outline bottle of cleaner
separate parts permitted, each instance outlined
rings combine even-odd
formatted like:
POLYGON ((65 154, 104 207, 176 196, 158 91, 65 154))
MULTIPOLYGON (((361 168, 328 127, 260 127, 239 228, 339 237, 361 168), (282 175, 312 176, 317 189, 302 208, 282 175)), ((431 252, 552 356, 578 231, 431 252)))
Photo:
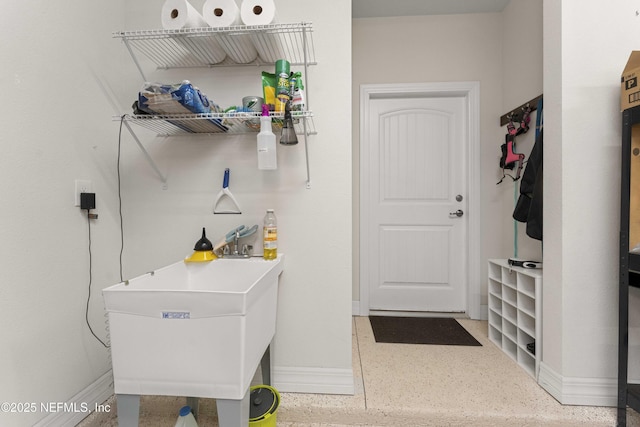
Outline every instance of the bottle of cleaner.
POLYGON ((284 59, 280 59, 275 62, 276 86, 275 112, 284 112, 286 103, 290 100, 289 89, 290 63, 284 59))
POLYGON ((301 76, 302 76, 301 72, 296 72, 290 80, 290 84, 294 87, 290 90, 291 94, 291 111, 305 111, 305 97, 304 88, 301 76))
POLYGON ((184 406, 180 409, 179 416, 174 427, 198 427, 197 423, 194 416, 191 412, 190 406, 184 406))
POLYGON ((260 119, 260 131, 257 136, 257 145, 258 167, 261 170, 273 170, 277 169, 276 137, 272 131, 271 118, 269 115, 269 106, 266 104, 262 104, 262 115, 260 119))
POLYGON ((272 260, 276 259, 277 255, 277 220, 273 209, 268 209, 264 218, 263 235, 263 258, 266 260, 272 260))

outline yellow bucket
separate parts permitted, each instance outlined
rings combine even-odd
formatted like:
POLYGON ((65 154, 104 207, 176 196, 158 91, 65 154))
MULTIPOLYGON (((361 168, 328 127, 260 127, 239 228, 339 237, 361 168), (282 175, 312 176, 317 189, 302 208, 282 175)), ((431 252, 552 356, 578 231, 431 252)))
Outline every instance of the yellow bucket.
POLYGON ((276 389, 267 385, 259 385, 250 387, 250 410, 249 427, 276 427, 276 419, 277 411, 280 401, 280 395, 276 389))

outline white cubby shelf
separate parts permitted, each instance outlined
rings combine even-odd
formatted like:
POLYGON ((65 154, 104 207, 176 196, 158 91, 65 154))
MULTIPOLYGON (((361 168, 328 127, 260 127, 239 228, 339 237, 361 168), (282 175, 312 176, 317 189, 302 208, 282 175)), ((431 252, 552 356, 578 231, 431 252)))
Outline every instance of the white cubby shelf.
POLYGON ((489 339, 523 368, 529 374, 537 380, 538 376, 542 349, 542 325, 541 312, 542 290, 542 270, 517 267, 510 266, 507 259, 493 259, 488 261, 488 331, 489 339), (529 347, 534 344, 534 351, 529 347))

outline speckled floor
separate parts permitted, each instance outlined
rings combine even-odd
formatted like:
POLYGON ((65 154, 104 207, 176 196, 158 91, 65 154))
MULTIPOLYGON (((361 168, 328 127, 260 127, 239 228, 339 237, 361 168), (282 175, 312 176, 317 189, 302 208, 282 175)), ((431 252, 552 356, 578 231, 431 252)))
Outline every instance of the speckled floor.
MULTIPOLYGON (((503 427, 556 426, 561 427, 616 426, 615 409, 609 408, 560 405, 513 361, 487 339, 487 322, 459 319, 460 323, 481 343, 482 347, 387 344, 375 343, 368 318, 355 316, 353 331, 353 361, 355 392, 353 396, 281 393, 281 404, 277 412, 278 427, 371 426, 458 426, 503 427)), ((185 399, 177 397, 145 397, 141 401, 140 427, 174 427, 180 406, 185 404, 185 399)), ((214 399, 200 399, 199 427, 218 426, 214 399)), ((77 427, 117 427, 116 410, 106 413, 91 415, 77 427)), ((629 409, 627 426, 640 427, 640 416, 629 409)), ((115 407, 114 397, 109 404, 115 407)), ((254 383, 261 382, 258 375, 254 383)))

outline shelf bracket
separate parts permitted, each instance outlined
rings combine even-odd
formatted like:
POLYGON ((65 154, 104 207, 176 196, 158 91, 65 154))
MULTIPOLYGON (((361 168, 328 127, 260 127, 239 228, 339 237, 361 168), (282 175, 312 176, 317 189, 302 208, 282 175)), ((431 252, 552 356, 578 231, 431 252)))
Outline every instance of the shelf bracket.
POLYGON ((309 135, 307 127, 307 120, 305 117, 303 120, 304 137, 305 155, 306 164, 307 176, 306 188, 309 189, 311 188, 310 170, 309 163, 308 142, 308 139, 309 135))
POLYGON ((151 157, 148 152, 140 141, 135 133, 131 128, 127 121, 124 121, 124 124, 134 139, 140 149, 144 155, 147 161, 156 173, 160 179, 162 183, 162 187, 165 191, 168 187, 167 180, 151 157))
POLYGON ((123 40, 126 47, 131 57, 139 72, 142 77, 143 81, 146 82, 147 80, 145 75, 140 64, 139 63, 129 43, 128 39, 124 38, 123 40))
MULTIPOLYGON (((309 135, 307 127, 307 121, 306 117, 303 121, 304 136, 305 142, 305 154, 307 174, 306 188, 309 189, 311 188, 310 170, 309 162, 308 143, 308 139, 309 135)), ((303 43, 303 53, 304 73, 306 81, 307 87, 309 84, 308 63, 307 52, 307 32, 305 27, 302 31, 303 43)), ((306 97, 306 103, 305 108, 310 111, 309 100, 309 95, 307 90, 306 97)))

